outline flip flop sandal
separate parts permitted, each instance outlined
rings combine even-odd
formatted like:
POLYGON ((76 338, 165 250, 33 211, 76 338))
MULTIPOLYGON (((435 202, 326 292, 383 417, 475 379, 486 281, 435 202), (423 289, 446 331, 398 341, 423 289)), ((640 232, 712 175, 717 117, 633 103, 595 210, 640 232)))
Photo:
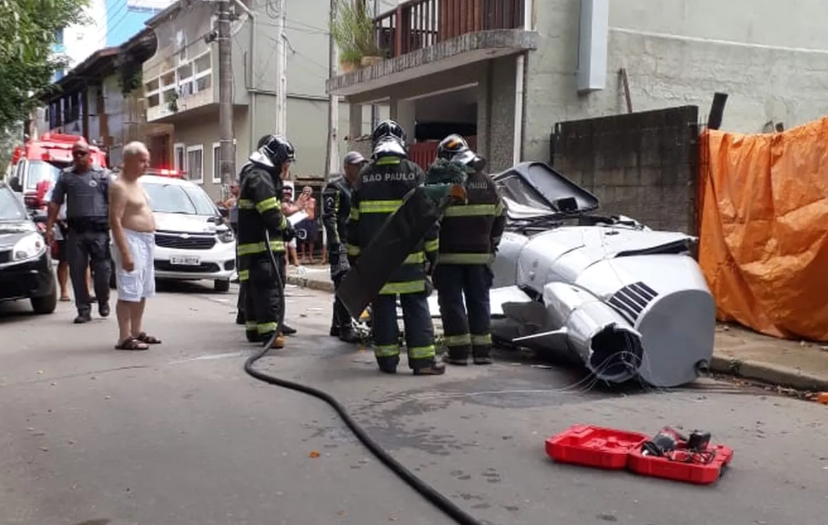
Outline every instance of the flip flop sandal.
POLYGON ((141 332, 135 339, 140 342, 147 344, 161 344, 162 341, 155 336, 149 335, 145 332, 141 332))
POLYGON ((62 302, 70 302, 71 300, 71 298, 69 297, 61 297, 60 300, 62 302))
POLYGON ((144 351, 149 349, 149 345, 131 337, 129 337, 122 342, 116 345, 115 349, 119 350, 134 351, 144 351))

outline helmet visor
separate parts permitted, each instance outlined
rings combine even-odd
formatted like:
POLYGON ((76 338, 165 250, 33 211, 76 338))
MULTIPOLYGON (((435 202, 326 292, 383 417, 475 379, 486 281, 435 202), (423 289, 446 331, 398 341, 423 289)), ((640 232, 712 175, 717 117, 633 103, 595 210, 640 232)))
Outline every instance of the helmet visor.
POLYGON ((406 156, 407 154, 404 146, 398 138, 394 137, 386 137, 379 140, 373 150, 374 156, 392 155, 397 156, 406 156))
POLYGON ((473 163, 477 156, 473 151, 467 149, 458 153, 451 158, 451 162, 466 166, 473 163))

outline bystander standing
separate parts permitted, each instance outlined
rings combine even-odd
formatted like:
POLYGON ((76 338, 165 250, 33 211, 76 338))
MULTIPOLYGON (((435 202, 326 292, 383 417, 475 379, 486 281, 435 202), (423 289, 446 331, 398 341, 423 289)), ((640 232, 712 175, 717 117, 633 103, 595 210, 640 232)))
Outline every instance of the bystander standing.
POLYGON ((116 310, 119 326, 119 337, 115 348, 121 350, 147 350, 150 344, 160 344, 160 340, 142 330, 146 300, 155 294, 154 260, 155 234, 156 225, 147 194, 139 181, 149 163, 149 153, 144 143, 132 142, 123 148, 124 167, 120 177, 111 185, 109 221, 116 247, 114 256, 118 297, 116 310))

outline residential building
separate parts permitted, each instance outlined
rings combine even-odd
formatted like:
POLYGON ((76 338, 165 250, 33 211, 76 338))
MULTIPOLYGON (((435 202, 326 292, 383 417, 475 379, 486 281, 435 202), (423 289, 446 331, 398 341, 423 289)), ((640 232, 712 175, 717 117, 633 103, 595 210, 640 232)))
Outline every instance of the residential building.
MULTIPOLYGON (((277 2, 231 1, 232 16, 231 31, 232 36, 233 128, 236 149, 235 160, 237 172, 263 134, 285 132, 297 150, 297 161, 291 172, 295 179, 325 179, 328 175, 325 163, 328 133, 328 98, 325 92, 325 83, 329 75, 327 25, 329 0, 286 1, 286 10, 283 14, 285 39, 280 39, 280 17, 276 10, 277 2), (286 64, 284 83, 279 80, 279 60, 286 64)), ((212 197, 218 198, 223 190, 218 160, 220 135, 219 114, 218 44, 216 37, 217 4, 213 2, 183 3, 177 2, 146 23, 157 35, 158 50, 143 66, 143 79, 148 123, 172 123, 175 134, 173 167, 187 172, 189 179, 201 184, 212 197)), ((340 108, 341 129, 346 129, 349 115, 347 104, 340 108)), ((347 145, 340 139, 340 149, 347 145)))
POLYGON ((146 141, 155 154, 151 160, 153 166, 165 166, 171 161, 172 138, 172 126, 148 123, 144 119, 143 95, 140 80, 143 62, 155 52, 156 44, 154 33, 147 28, 119 46, 107 47, 94 52, 55 84, 58 88, 40 97, 46 107, 36 111, 27 133, 35 139, 46 132, 79 135, 100 146, 108 153, 108 165, 116 166, 121 163, 120 148, 132 139, 146 141))
POLYGON ((375 24, 380 45, 387 49, 387 57, 379 63, 328 80, 328 92, 344 97, 351 105, 350 136, 360 136, 366 132, 359 106, 385 102, 412 139, 412 153, 422 164, 434 156, 435 140, 454 130, 473 138, 479 151, 489 159, 490 170, 501 170, 520 160, 549 160, 551 131, 556 122, 686 105, 709 108, 715 91, 729 94, 722 129, 748 133, 770 130, 780 123, 788 128, 828 114, 828 36, 817 13, 825 11, 824 0, 781 2, 770 0, 622 0, 410 0, 377 17, 375 24))
POLYGON ((170 4, 172 0, 90 0, 85 12, 88 23, 71 25, 58 31, 53 49, 54 54, 66 58, 68 63, 66 68, 56 71, 52 82, 57 82, 70 70, 85 60, 95 51, 102 48, 119 46, 144 29, 144 22, 170 4))

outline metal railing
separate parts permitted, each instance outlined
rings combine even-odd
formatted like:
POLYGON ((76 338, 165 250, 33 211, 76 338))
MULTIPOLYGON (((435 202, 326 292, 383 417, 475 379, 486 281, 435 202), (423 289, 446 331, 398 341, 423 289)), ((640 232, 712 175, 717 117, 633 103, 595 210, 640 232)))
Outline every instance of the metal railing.
POLYGON ((386 57, 395 57, 434 45, 447 40, 471 33, 488 30, 522 28, 524 21, 524 0, 410 0, 401 4, 394 10, 376 18, 374 24, 376 30, 379 47, 386 51, 386 57))

